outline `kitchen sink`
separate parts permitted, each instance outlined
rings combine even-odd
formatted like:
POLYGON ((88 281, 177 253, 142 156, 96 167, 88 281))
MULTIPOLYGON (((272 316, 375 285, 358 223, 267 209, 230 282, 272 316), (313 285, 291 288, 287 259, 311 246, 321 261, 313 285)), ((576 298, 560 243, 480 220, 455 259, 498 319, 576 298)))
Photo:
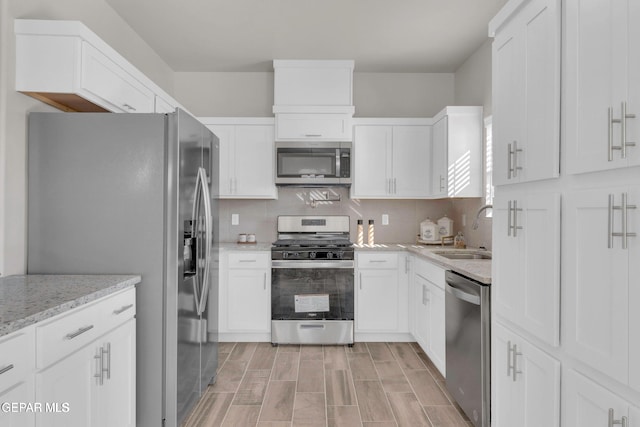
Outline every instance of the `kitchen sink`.
POLYGON ((450 259, 457 259, 480 260, 491 260, 492 258, 491 253, 473 251, 434 251, 433 253, 440 256, 450 259))

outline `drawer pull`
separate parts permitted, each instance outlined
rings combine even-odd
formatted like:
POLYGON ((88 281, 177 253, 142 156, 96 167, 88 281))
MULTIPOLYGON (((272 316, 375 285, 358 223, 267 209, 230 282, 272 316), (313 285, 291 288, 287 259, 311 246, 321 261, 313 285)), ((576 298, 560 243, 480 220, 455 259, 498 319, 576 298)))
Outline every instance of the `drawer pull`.
POLYGON ((119 309, 113 311, 113 314, 118 315, 124 312, 133 307, 133 304, 129 304, 129 305, 124 306, 119 309))
POLYGON ((94 328, 94 325, 88 325, 90 326, 83 327, 74 332, 70 333, 65 336, 65 338, 70 340, 94 328))
POLYGON ((371 260, 368 262, 373 263, 384 263, 388 261, 386 260, 371 260))
POLYGON ((239 262, 257 262, 257 260, 255 259, 243 259, 239 260, 239 262))
POLYGON ((0 375, 5 373, 9 371, 14 368, 14 365, 12 364, 9 365, 4 367, 5 368, 0 369, 0 375))

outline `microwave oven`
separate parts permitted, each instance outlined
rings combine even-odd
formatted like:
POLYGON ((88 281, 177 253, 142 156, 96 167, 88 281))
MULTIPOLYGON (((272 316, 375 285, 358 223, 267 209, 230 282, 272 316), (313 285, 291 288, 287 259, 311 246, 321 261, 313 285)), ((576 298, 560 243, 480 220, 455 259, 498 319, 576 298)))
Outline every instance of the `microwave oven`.
POLYGON ((350 185, 352 181, 351 177, 352 163, 352 142, 311 142, 306 141, 302 142, 276 142, 276 185, 306 185, 313 186, 336 185, 350 185))

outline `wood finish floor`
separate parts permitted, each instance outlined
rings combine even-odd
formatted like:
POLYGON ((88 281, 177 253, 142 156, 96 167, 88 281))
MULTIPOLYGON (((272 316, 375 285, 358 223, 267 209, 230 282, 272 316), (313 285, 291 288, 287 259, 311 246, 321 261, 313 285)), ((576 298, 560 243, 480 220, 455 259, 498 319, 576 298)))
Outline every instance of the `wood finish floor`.
POLYGON ((357 343, 353 346, 308 346, 286 345, 272 347, 270 343, 219 343, 219 366, 217 382, 211 386, 185 422, 182 427, 245 426, 259 427, 340 426, 386 427, 391 426, 428 426, 433 427, 472 426, 446 391, 444 379, 416 343, 357 343))

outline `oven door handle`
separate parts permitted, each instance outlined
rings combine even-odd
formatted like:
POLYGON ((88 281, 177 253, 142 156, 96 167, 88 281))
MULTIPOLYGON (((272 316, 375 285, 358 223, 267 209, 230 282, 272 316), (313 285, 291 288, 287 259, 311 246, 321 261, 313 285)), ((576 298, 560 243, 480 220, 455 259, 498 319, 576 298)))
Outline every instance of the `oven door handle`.
POLYGON ((350 260, 334 261, 290 261, 272 260, 272 264, 271 267, 277 269, 354 269, 354 261, 350 260))

